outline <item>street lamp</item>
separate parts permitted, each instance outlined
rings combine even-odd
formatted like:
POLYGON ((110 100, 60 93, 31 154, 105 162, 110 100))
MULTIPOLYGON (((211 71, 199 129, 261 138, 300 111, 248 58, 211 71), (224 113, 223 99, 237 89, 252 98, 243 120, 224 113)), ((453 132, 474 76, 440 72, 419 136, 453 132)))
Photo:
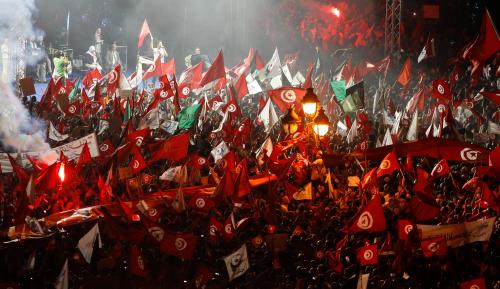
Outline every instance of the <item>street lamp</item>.
POLYGON ((298 129, 299 124, 300 120, 299 117, 295 111, 293 106, 292 106, 288 108, 288 110, 287 114, 283 116, 282 121, 281 119, 283 129, 287 135, 293 135, 298 129))
POLYGON ((301 103, 302 103, 303 110, 306 117, 310 119, 314 117, 316 115, 319 104, 319 100, 317 96, 313 91, 313 88, 308 88, 306 93, 302 99, 301 103))
POLYGON ((313 128, 315 133, 320 137, 321 137, 325 136, 329 129, 329 120, 325 113, 323 108, 320 107, 320 108, 317 115, 314 119, 314 123, 313 128))

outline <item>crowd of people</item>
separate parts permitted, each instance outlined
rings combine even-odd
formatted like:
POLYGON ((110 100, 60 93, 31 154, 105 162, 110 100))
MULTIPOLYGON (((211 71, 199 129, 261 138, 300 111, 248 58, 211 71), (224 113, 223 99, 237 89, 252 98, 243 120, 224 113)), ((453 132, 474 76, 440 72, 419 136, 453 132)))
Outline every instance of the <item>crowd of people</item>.
MULTIPOLYGON (((144 75, 155 73, 154 83, 143 79, 142 89, 130 86, 111 50, 106 76, 94 70, 78 83, 62 74, 51 80, 40 102, 24 97, 23 103, 32 116, 47 121, 49 146, 55 149, 94 133, 95 149, 88 143, 70 160, 61 148, 58 160, 47 164, 42 158, 18 154, 2 144, 1 151, 8 156, 10 170, 0 170, 1 240, 0 288, 334 288, 500 288, 500 269, 498 166, 498 138, 500 119, 498 100, 500 57, 498 51, 484 63, 483 70, 471 76, 472 64, 460 58, 445 68, 423 69, 416 62, 418 53, 400 61, 390 58, 355 62, 354 51, 342 54, 338 71, 315 64, 304 71, 285 60, 291 74, 302 71, 305 79, 285 88, 296 96, 312 86, 330 119, 330 131, 320 138, 311 131, 297 100, 298 130, 285 132, 276 116, 276 91, 281 89, 266 77, 273 72, 272 66, 262 64, 254 52, 231 70, 217 69, 219 54, 211 65, 192 56, 190 66, 178 79, 151 66, 144 75), (494 219, 489 236, 476 242, 451 245, 452 240, 440 240, 442 248, 428 246, 419 225, 447 225, 486 221, 494 219), (476 145, 478 154, 448 161, 416 152, 401 156, 395 147, 410 140, 415 142, 436 137, 441 141, 457 141, 465 147, 476 145), (360 81, 365 90, 363 107, 348 111, 343 104, 351 95, 341 96, 329 81, 344 80, 344 91, 360 81), (395 148, 383 159, 370 153, 388 146, 395 148), (193 75, 198 65, 206 73, 196 81, 193 75), (262 92, 250 93, 251 82, 257 82, 262 92), (436 80, 446 79, 441 88, 433 87, 436 80), (408 61, 418 68, 409 69, 408 61), (414 129, 413 119, 419 123, 414 129)), ((323 38, 319 30, 306 37, 323 38)), ((88 54, 97 59, 97 45, 88 54)), ((358 27, 357 31, 370 29, 366 23, 358 27)), ((280 71, 282 84, 290 80, 280 71)))

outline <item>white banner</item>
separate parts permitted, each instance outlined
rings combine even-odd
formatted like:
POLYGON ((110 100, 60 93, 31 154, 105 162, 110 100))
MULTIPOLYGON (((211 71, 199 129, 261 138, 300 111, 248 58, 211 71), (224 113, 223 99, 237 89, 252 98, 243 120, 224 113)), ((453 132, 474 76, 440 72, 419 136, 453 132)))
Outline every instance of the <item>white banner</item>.
POLYGON ((421 240, 438 237, 445 237, 447 242, 447 246, 452 247, 458 247, 470 243, 481 241, 488 241, 491 236, 495 221, 495 217, 492 218, 459 224, 443 225, 424 225, 418 224, 417 228, 419 232, 421 240))
MULTIPOLYGON (((63 145, 52 149, 51 151, 55 152, 59 156, 60 152, 63 151, 64 155, 71 160, 77 159, 79 157, 83 147, 87 142, 90 152, 92 158, 99 156, 99 152, 97 140, 95 133, 93 133, 79 139, 63 145)), ((20 153, 20 164, 24 167, 29 166, 29 161, 26 156, 31 156, 38 159, 50 152, 50 151, 46 152, 32 152, 20 153)), ((9 160, 7 153, 0 153, 0 163, 3 173, 7 173, 12 172, 12 167, 9 160)), ((14 159, 18 160, 18 153, 13 153, 9 155, 11 155, 14 159)))

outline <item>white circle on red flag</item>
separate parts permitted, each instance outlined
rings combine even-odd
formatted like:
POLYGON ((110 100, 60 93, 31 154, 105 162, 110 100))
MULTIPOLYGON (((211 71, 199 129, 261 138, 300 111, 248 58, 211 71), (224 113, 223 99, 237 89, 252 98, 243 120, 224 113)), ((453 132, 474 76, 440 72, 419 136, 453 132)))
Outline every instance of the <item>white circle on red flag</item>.
POLYGON ((76 111, 76 106, 75 105, 71 105, 68 109, 68 112, 72 114, 74 114, 76 111))
POLYGON ((143 137, 137 137, 135 143, 137 146, 141 146, 143 141, 143 137))
POLYGON ((286 102, 289 103, 294 103, 296 100, 296 95, 294 91, 292 90, 283 90, 281 94, 281 99, 286 102))
POLYGON ((132 166, 134 169, 140 168, 139 167, 140 165, 138 160, 134 160, 132 166))
POLYGON ((480 286, 479 286, 475 284, 471 286, 470 289, 481 289, 480 286))
POLYGON ((363 258, 368 261, 369 260, 371 260, 373 258, 374 254, 372 250, 368 249, 369 250, 365 250, 363 254, 363 258))
POLYGON ((182 94, 186 96, 190 94, 190 90, 191 91, 189 87, 184 87, 182 90, 182 94))
POLYGON ((187 246, 187 244, 186 240, 183 240, 185 239, 178 237, 180 238, 176 238, 174 244, 177 250, 180 251, 184 250, 187 246))
POLYGON ((113 69, 110 73, 110 75, 108 81, 109 84, 113 84, 117 81, 118 77, 117 72, 114 70, 113 69))
POLYGON ((197 198, 195 202, 197 207, 200 208, 204 208, 205 204, 205 200, 202 198, 197 198))
POLYGON ((443 166, 441 164, 437 164, 435 170, 436 173, 440 173, 443 169, 443 166))
POLYGON ((206 162, 207 161, 203 158, 202 157, 198 158, 197 164, 198 163, 200 165, 204 165, 206 162))
POLYGON ((365 230, 370 229, 373 225, 373 218, 370 212, 365 211, 365 212, 362 213, 358 219, 357 226, 361 229, 365 230))
POLYGON ((155 208, 150 208, 147 212, 149 213, 147 214, 151 217, 153 217, 157 216, 158 212, 155 208))
POLYGON ((442 86, 444 85, 438 84, 437 89, 439 93, 443 95, 445 91, 444 87, 442 86))
POLYGON ((230 104, 227 109, 229 112, 235 112, 236 110, 236 106, 234 104, 230 104))
POLYGON ((439 244, 435 243, 436 242, 432 242, 427 246, 429 247, 427 247, 429 251, 433 253, 437 251, 439 248, 440 247, 439 244))
POLYGON ((232 229, 231 224, 226 224, 224 228, 224 229, 227 234, 232 234, 232 229))
POLYGON ((109 146, 107 144, 103 144, 99 147, 100 149, 100 151, 105 152, 109 149, 109 146))
POLYGON ((462 160, 467 160, 472 161, 477 160, 478 156, 481 152, 477 151, 478 150, 473 150, 470 148, 464 148, 460 153, 462 160))
POLYGON ((149 233, 159 242, 161 242, 163 240, 164 236, 164 231, 161 227, 155 226, 148 229, 149 233))
POLYGON ((217 231, 217 229, 215 225, 210 225, 210 227, 209 231, 210 235, 215 236, 217 231))
POLYGON ((388 160, 383 160, 380 165, 380 169, 387 169, 391 166, 391 162, 388 160))
POLYGON ((411 225, 407 225, 404 227, 404 231, 406 234, 410 234, 408 233, 413 230, 413 226, 411 225))

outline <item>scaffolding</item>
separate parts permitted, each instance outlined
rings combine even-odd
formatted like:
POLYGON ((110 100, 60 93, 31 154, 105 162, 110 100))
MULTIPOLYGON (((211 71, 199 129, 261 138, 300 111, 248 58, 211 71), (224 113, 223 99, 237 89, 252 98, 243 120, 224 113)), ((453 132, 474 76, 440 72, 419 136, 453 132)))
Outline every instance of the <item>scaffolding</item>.
POLYGON ((386 0, 386 6, 385 29, 385 55, 391 55, 395 52, 400 51, 401 43, 400 32, 402 4, 402 0, 386 0))

